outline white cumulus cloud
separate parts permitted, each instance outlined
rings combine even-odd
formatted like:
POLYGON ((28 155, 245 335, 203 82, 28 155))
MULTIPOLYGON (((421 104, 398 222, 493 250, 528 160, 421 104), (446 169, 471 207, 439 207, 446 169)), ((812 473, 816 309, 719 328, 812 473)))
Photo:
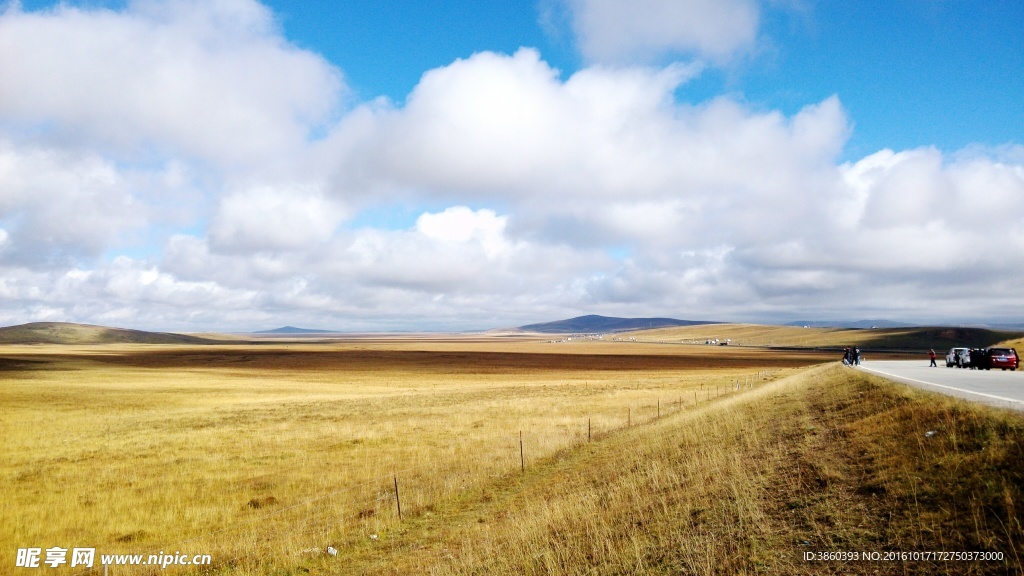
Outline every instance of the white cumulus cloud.
POLYGON ((0 259, 31 266, 52 264, 54 259, 62 265, 77 257, 96 255, 121 234, 139 227, 145 222, 146 208, 133 193, 131 183, 114 163, 94 153, 79 153, 41 148, 17 148, 7 141, 0 140, 0 223, 7 231, 4 236, 10 247, 0 259))
POLYGON ((417 219, 415 227, 418 232, 431 239, 462 243, 477 241, 489 257, 495 257, 508 250, 510 246, 504 236, 508 216, 499 216, 492 210, 485 209, 473 211, 463 206, 449 208, 440 213, 424 213, 417 219))
POLYGON ((210 237, 214 248, 222 251, 247 253, 265 251, 293 251, 332 239, 335 230, 344 217, 345 211, 338 203, 327 198, 318 190, 295 186, 273 187, 268 186, 241 191, 224 197, 210 227, 210 237))
POLYGON ((853 125, 839 95, 808 104, 794 114, 759 109, 729 95, 694 103, 678 100, 677 89, 700 73, 702 63, 655 65, 651 54, 684 53, 714 63, 741 54, 757 39, 758 7, 754 2, 572 2, 571 9, 584 54, 595 63, 565 76, 529 47, 510 54, 480 52, 426 72, 402 105, 379 99, 345 108, 341 71, 284 39, 269 9, 252 0, 130 2, 121 10, 60 6, 40 13, 8 8, 0 23, 0 322, 61 319, 168 329, 250 329, 288 323, 343 329, 494 327, 584 313, 738 320, 888 316, 897 320, 950 321, 1024 316, 1015 298, 1024 277, 1024 152, 1019 145, 946 153, 936 149, 883 150, 849 162, 839 160, 853 125), (380 215, 392 210, 405 215, 399 225, 380 215))
POLYGON ((15 134, 31 135, 44 126, 48 138, 65 144, 112 150, 122 156, 149 159, 145 152, 178 154, 220 164, 258 166, 274 160, 278 155, 296 152, 312 129, 330 117, 344 88, 340 73, 319 56, 292 46, 281 36, 268 9, 253 0, 177 1, 135 0, 122 11, 78 8, 63 4, 44 12, 22 12, 16 3, 0 14, 0 124, 15 134))

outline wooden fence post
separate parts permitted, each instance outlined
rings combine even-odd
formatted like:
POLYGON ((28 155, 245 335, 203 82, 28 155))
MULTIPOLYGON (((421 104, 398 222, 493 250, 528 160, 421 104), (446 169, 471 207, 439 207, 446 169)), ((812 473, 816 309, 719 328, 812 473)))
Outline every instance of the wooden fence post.
POLYGON ((394 475, 394 485, 395 489, 396 501, 399 521, 402 519, 402 515, 400 502, 399 489, 397 479, 397 475, 394 475))
POLYGON ((525 474, 525 462, 523 446, 523 442, 522 431, 520 431, 519 434, 520 453, 521 459, 521 472, 525 474))

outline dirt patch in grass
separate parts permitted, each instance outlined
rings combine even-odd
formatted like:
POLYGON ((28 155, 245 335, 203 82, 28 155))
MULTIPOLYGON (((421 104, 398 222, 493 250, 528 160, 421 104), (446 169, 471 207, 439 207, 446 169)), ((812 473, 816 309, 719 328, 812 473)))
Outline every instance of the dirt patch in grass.
POLYGON ((0 357, 0 372, 4 372, 27 371, 42 368, 48 363, 44 360, 36 359, 0 357))
POLYGON ((654 354, 635 355, 595 354, 547 354, 525 353, 399 351, 368 351, 357 349, 325 349, 321 351, 289 351, 285 348, 266 351, 250 348, 233 351, 223 349, 208 352, 195 349, 188 351, 136 351, 129 354, 94 357, 95 361, 107 364, 151 368, 243 367, 254 370, 335 369, 350 371, 388 370, 473 374, 511 374, 544 371, 644 371, 687 370, 709 368, 790 368, 834 360, 822 355, 776 354, 754 351, 711 356, 654 354))

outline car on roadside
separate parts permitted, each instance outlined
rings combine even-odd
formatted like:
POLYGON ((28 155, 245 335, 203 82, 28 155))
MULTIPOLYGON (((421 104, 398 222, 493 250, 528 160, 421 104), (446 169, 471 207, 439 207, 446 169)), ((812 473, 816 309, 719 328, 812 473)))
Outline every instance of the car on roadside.
POLYGON ((970 363, 969 356, 970 348, 953 347, 946 355, 946 367, 951 367, 955 366, 959 368, 964 368, 970 363))
POLYGON ((986 356, 987 362, 986 369, 997 368, 1004 370, 1016 370, 1019 365, 1019 358, 1014 348, 991 347, 986 350, 986 356))

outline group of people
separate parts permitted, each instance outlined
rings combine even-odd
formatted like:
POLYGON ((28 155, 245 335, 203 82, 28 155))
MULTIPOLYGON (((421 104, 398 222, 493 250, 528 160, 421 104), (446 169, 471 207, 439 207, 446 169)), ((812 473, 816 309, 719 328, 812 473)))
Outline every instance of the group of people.
POLYGON ((852 348, 848 347, 844 349, 843 365, 859 365, 861 361, 861 353, 858 346, 852 348))

